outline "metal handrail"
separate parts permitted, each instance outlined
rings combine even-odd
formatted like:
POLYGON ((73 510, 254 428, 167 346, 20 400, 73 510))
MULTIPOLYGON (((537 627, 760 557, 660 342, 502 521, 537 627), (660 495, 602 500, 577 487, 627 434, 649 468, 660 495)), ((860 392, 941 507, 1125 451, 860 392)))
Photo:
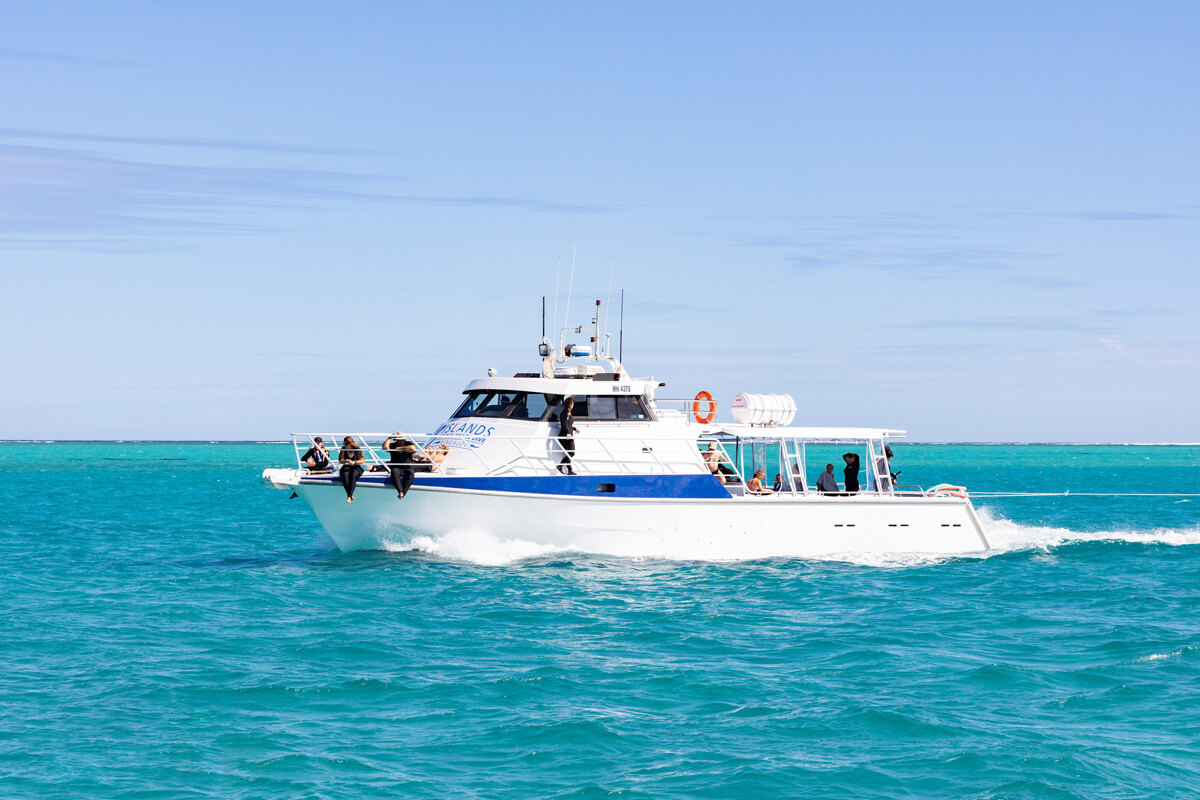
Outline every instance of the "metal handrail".
MULTIPOLYGON (((725 474, 736 477, 741 486, 747 485, 745 475, 727 449, 723 440, 702 436, 690 442, 695 446, 687 458, 662 458, 652 444, 663 442, 678 445, 690 441, 676 437, 622 437, 620 441, 640 448, 650 459, 633 463, 614 452, 602 437, 576 436, 574 440, 597 448, 581 458, 577 450, 571 464, 586 474, 605 474, 605 467, 632 474, 638 473, 634 465, 650 467, 659 474, 713 474, 703 455, 708 444, 715 441, 730 472, 725 474)), ((492 436, 487 451, 488 459, 478 450, 470 448, 455 448, 451 451, 457 459, 468 453, 486 476, 510 473, 520 464, 534 474, 556 472, 565 453, 560 444, 569 437, 550 436, 543 438, 518 440, 510 436, 492 436), (505 453, 506 448, 513 456, 503 463, 496 463, 505 453), (552 450, 547 443, 559 445, 552 450)), ((389 465, 388 453, 379 447, 392 433, 294 433, 292 437, 298 467, 305 469, 299 457, 317 435, 323 438, 333 467, 341 450, 339 445, 343 436, 349 435, 360 447, 368 465, 389 465)), ((417 445, 417 453, 429 460, 417 464, 434 472, 452 474, 464 469, 463 465, 445 465, 434 461, 426 445, 438 437, 427 434, 404 434, 417 445)), ((797 479, 792 475, 789 490, 777 492, 784 495, 805 496, 813 493, 806 475, 802 485, 810 490, 797 489, 797 479)), ((913 490, 925 494, 921 486, 894 486, 892 491, 913 490)), ((863 487, 859 494, 888 494, 863 487)))
MULTIPOLYGON (((665 410, 678 411, 682 413, 688 424, 701 424, 694 421, 692 414, 692 404, 696 402, 695 398, 656 398, 651 401, 651 405, 655 407, 664 406, 665 410), (679 408, 671 407, 675 404, 679 404, 679 408)), ((712 424, 717 424, 717 414, 719 411, 719 404, 715 399, 708 401, 701 401, 702 403, 710 404, 714 415, 714 420, 712 424)))
MULTIPOLYGON (((336 463, 343 448, 339 445, 344 436, 349 436, 359 444, 366 463, 372 466, 390 464, 390 452, 382 450, 382 442, 392 437, 392 433, 352 433, 332 434, 321 432, 299 434, 293 432, 292 439, 298 466, 302 469, 306 468, 301 459, 301 437, 307 440, 309 446, 315 446, 315 438, 319 436, 324 440, 325 447, 330 459, 330 468, 336 463), (379 440, 380 451, 373 448, 367 438, 379 440), (389 456, 386 461, 381 453, 389 456)), ((418 439, 422 438, 428 440, 428 436, 424 434, 405 434, 416 446, 416 452, 428 460, 417 464, 423 467, 428 463, 432 470, 439 472, 443 471, 441 463, 434 460, 418 439)))

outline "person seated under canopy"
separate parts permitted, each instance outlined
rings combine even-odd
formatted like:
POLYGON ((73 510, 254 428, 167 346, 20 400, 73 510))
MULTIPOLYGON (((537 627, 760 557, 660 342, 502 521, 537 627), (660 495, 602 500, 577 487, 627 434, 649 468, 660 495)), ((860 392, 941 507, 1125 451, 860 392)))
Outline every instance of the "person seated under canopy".
POLYGON ((840 488, 834 476, 834 465, 831 463, 826 465, 826 469, 820 476, 817 483, 817 492, 823 494, 836 494, 840 493, 840 488))
POLYGON ((721 484, 726 484, 726 479, 721 470, 722 463, 730 464, 732 463, 728 457, 719 449, 719 445, 715 442, 709 442, 707 450, 701 454, 706 465, 721 484))
POLYGON ((765 487, 762 482, 766 475, 765 470, 759 467, 755 472, 752 478, 746 482, 746 491, 748 494, 761 495, 769 495, 774 493, 772 490, 765 487))

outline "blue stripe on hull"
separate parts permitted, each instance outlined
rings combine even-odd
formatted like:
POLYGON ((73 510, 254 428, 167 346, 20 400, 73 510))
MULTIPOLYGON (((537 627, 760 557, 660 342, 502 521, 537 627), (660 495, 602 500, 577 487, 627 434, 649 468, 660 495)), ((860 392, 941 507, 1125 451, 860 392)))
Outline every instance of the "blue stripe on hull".
MULTIPOLYGON (((729 498, 729 494, 714 476, 699 474, 677 475, 623 475, 498 476, 492 477, 449 476, 439 477, 416 475, 413 485, 471 490, 570 496, 586 496, 624 498, 729 498)), ((367 473, 359 480, 358 485, 390 485, 390 478, 378 473, 367 473)), ((335 476, 304 476, 303 483, 325 482, 341 485, 339 477, 335 476)))

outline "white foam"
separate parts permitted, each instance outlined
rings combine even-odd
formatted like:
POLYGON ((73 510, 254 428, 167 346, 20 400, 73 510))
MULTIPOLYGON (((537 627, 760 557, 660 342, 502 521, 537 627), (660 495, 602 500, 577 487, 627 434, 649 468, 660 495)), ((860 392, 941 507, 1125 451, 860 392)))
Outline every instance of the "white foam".
POLYGON ((402 544, 386 546, 388 550, 418 551, 449 560, 492 566, 506 565, 529 559, 541 558, 568 550, 564 548, 515 538, 503 539, 481 529, 465 529, 452 531, 436 537, 428 536, 417 536, 402 544))
MULTIPOLYGON (((767 540, 724 537, 708 539, 634 537, 618 534, 592 536, 566 546, 544 544, 518 538, 503 538, 481 528, 455 530, 437 537, 424 535, 384 544, 385 549, 393 551, 419 551, 442 559, 488 566, 504 566, 532 559, 541 559, 569 552, 613 556, 626 559, 723 563, 798 556, 791 548, 794 539, 785 534, 767 540)), ((1106 541, 1176 545, 1200 545, 1200 528, 1179 529, 1113 530, 1082 532, 1060 527, 1027 525, 1009 520, 980 507, 977 512, 992 550, 976 553, 841 552, 807 557, 811 560, 848 563, 863 566, 889 568, 919 567, 968 558, 984 559, 1007 553, 1032 550, 1045 552, 1072 543, 1106 541)))
POLYGON ((1196 649, 1194 645, 1188 645, 1166 653, 1157 653, 1135 659, 1130 663, 1151 663, 1165 660, 1169 658, 1177 658, 1196 649))
POLYGON ((1141 530, 1118 529, 1088 532, 1074 531, 1066 528, 1023 525, 999 516, 985 508, 978 508, 977 512, 989 542, 996 553, 1035 549, 1046 550, 1066 544, 1082 542, 1117 541, 1148 544, 1157 543, 1172 545, 1185 545, 1200 544, 1200 527, 1184 529, 1152 528, 1141 530))

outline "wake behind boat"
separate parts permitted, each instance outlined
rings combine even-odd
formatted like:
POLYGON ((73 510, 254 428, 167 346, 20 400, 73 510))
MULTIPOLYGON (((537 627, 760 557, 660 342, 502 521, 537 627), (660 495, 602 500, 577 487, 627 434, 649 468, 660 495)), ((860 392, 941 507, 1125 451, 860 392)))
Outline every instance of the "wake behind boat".
POLYGON ((332 444, 338 438, 315 433, 293 434, 297 467, 265 469, 263 479, 302 498, 341 550, 402 548, 466 530, 566 549, 634 556, 661 556, 698 550, 737 553, 738 557, 827 556, 842 553, 968 554, 990 548, 965 488, 942 485, 931 488, 896 486, 888 442, 905 436, 899 429, 792 427, 796 406, 789 395, 738 394, 730 406, 732 422, 717 420, 718 404, 704 390, 690 400, 659 399, 656 394, 665 384, 652 377, 633 378, 610 352, 600 352, 599 300, 590 345, 565 342, 584 328, 562 329, 555 344, 542 338, 540 372, 471 380, 458 409, 429 436, 351 433, 336 457, 364 463, 356 486, 344 486, 342 473, 359 469, 332 461, 327 469, 311 468, 300 456, 320 438, 332 444), (839 485, 824 462, 830 452, 844 451, 845 483, 839 485))

